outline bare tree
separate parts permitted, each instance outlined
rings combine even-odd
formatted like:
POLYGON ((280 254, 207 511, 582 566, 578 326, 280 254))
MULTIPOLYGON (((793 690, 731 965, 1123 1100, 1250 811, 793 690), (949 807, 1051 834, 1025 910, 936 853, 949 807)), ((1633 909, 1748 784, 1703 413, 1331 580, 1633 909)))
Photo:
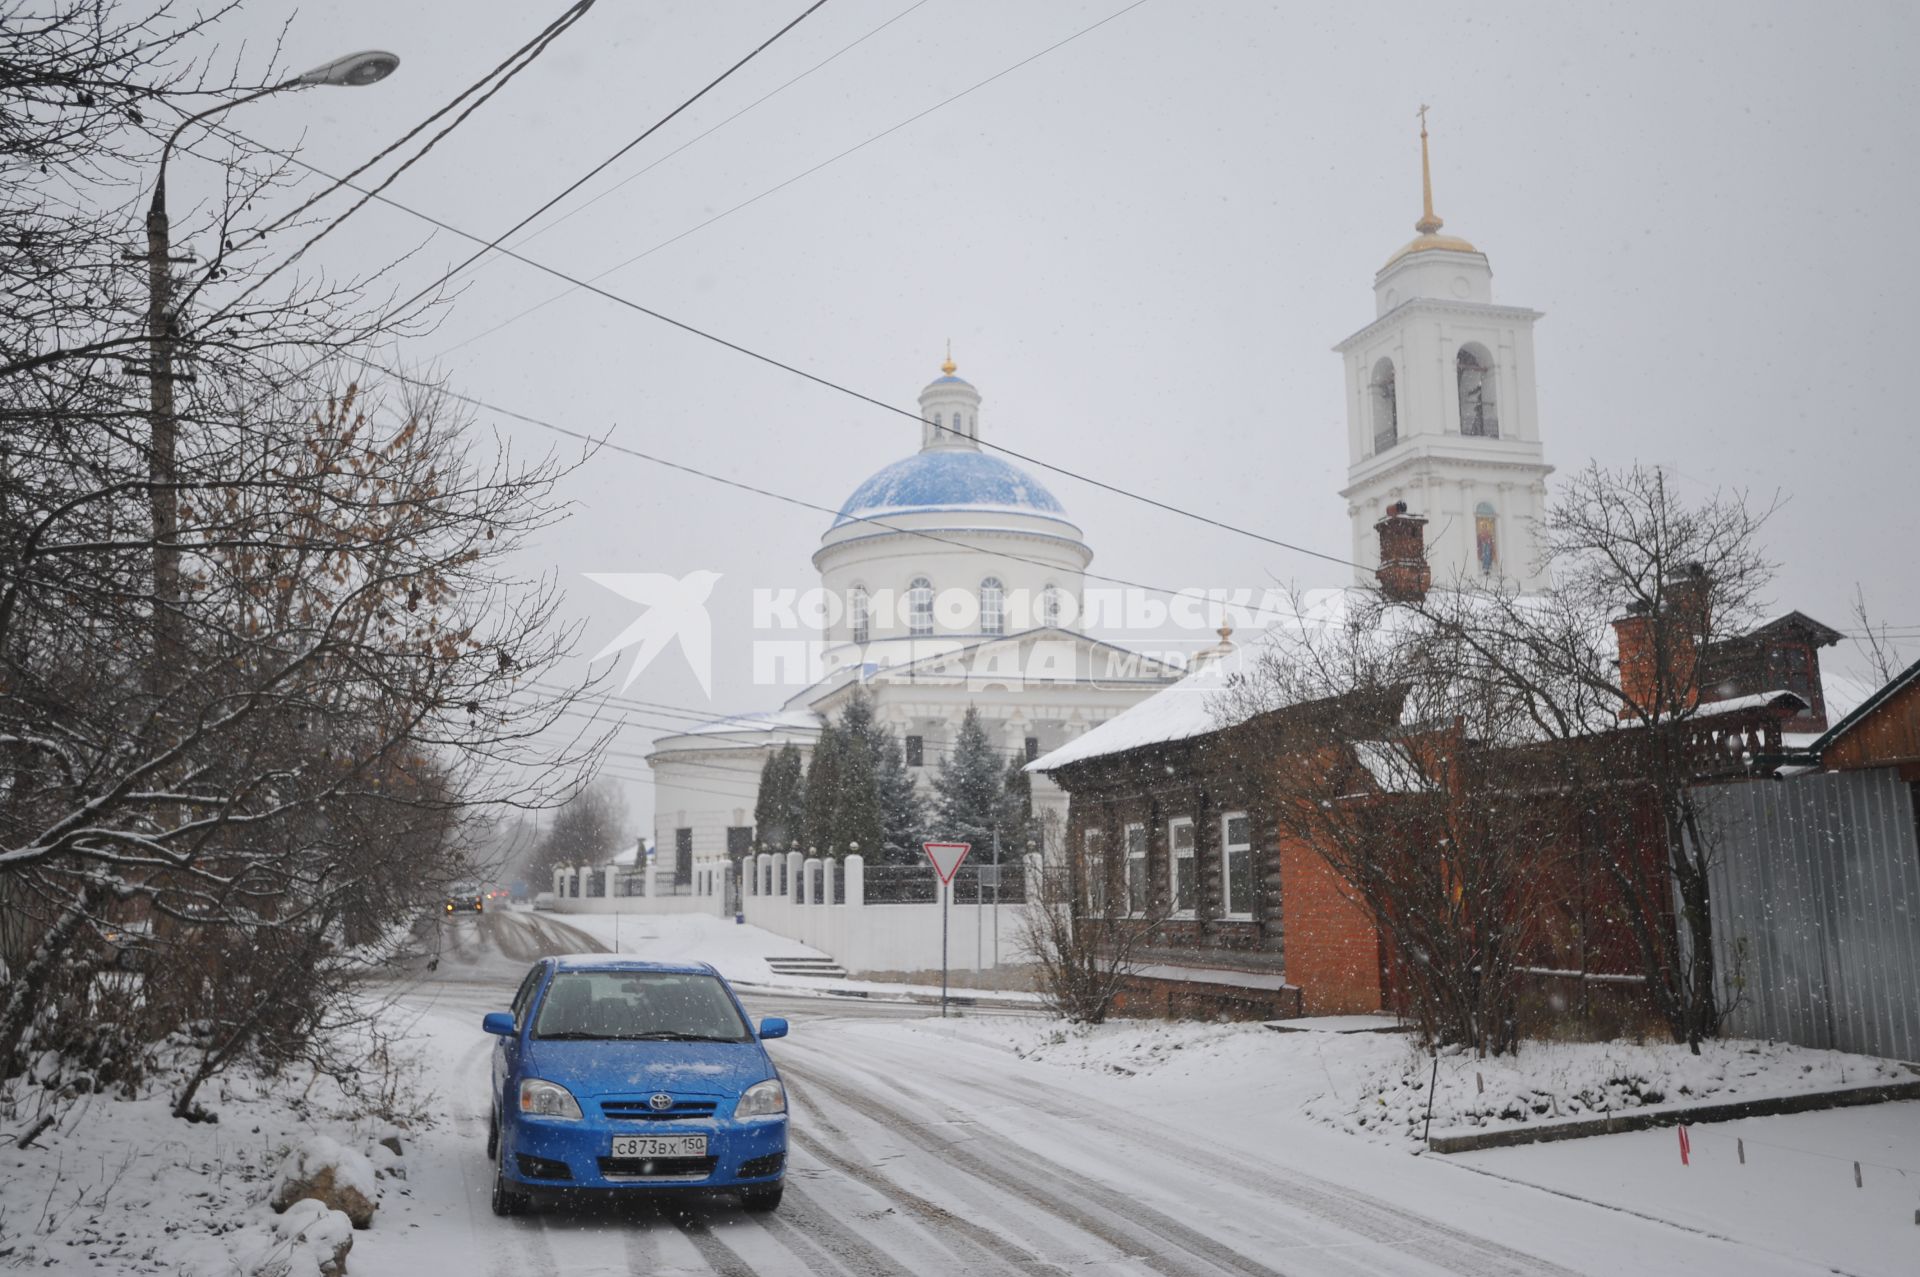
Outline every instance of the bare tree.
POLYGON ((1879 684, 1884 685, 1906 669, 1908 663, 1885 622, 1875 623, 1871 618, 1862 588, 1856 583, 1856 593, 1850 614, 1856 626, 1855 646, 1866 661, 1869 671, 1879 684))
POLYGON ((1117 849, 1064 847, 1058 812, 1048 810, 1040 820, 1045 847, 1062 847, 1061 855, 1043 857, 1039 884, 1030 883, 1018 940, 1019 947, 1039 969, 1041 993, 1051 1011, 1073 1023, 1096 1024, 1106 1021, 1130 978, 1139 970, 1141 952, 1152 944, 1169 911, 1164 900, 1137 914, 1130 911, 1117 849))
POLYGON ((1478 664, 1453 633, 1377 595, 1349 593, 1318 607, 1296 597, 1293 615, 1270 633, 1257 658, 1220 693, 1213 711, 1237 737, 1236 753, 1259 760, 1255 775, 1282 834, 1317 852, 1354 903, 1389 940, 1395 983, 1428 1042, 1500 1054, 1516 1045, 1518 979, 1527 939, 1557 839, 1531 792, 1546 762, 1517 747, 1532 735, 1524 706, 1495 679, 1480 676, 1478 664))
POLYGON ((1774 570, 1758 540, 1773 507, 1753 507, 1742 494, 1716 494, 1694 507, 1679 502, 1657 468, 1609 470, 1594 464, 1572 476, 1549 510, 1538 536, 1551 586, 1536 597, 1471 587, 1431 592, 1418 610, 1526 720, 1557 769, 1552 788, 1585 811, 1594 853, 1610 881, 1640 957, 1650 1000, 1676 1040, 1694 1046, 1716 1033, 1725 1011, 1716 972, 1709 882, 1722 847, 1718 831, 1702 818, 1699 781, 1757 761, 1730 754, 1721 733, 1700 718, 1702 688, 1710 685, 1715 648, 1752 627, 1774 570))

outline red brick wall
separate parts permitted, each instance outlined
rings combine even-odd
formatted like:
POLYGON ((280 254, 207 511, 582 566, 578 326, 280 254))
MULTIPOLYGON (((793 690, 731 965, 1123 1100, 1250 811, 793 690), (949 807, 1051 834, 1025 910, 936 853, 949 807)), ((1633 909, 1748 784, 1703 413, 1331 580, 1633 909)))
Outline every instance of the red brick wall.
POLYGON ((1301 990, 1304 1015, 1376 1012, 1383 1008, 1382 954, 1379 936, 1366 909, 1351 898, 1343 879, 1309 846, 1283 833, 1279 841, 1287 981, 1301 990))

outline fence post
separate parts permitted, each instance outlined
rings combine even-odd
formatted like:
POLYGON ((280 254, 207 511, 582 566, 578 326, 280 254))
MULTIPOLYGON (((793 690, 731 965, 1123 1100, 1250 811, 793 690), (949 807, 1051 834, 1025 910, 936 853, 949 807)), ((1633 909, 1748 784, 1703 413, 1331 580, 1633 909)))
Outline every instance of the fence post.
POLYGON ((818 891, 817 886, 820 874, 821 862, 819 858, 809 858, 803 863, 801 881, 800 902, 804 905, 810 905, 818 902, 818 891))
POLYGON ((805 858, 799 851, 790 851, 787 855, 787 863, 786 896, 790 902, 800 900, 802 869, 805 858))
POLYGON ((850 854, 845 859, 843 867, 843 902, 850 907, 862 907, 864 903, 864 860, 860 854, 850 854))

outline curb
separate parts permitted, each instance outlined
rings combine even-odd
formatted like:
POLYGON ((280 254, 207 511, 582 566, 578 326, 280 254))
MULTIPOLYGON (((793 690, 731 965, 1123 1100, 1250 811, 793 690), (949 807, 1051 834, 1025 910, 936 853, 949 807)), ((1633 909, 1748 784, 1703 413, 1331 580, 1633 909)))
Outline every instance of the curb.
POLYGON ((1427 1148, 1434 1153, 1451 1154, 1643 1130, 1682 1124, 1719 1122, 1907 1100, 1920 1100, 1920 1080, 1776 1097, 1637 1112, 1538 1126, 1428 1137, 1427 1148))

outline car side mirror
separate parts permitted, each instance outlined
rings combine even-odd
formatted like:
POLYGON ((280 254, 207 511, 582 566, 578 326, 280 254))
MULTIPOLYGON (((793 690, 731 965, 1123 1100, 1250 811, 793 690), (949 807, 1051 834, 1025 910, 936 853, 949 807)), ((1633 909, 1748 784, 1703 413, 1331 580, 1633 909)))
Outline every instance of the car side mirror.
POLYGON ((483 1016, 482 1027, 485 1032, 502 1036, 513 1036, 518 1032, 512 1013, 495 1011, 483 1016))
POLYGON ((759 1037, 764 1040, 784 1037, 788 1034, 789 1025, 786 1019, 778 1017, 766 1017, 760 1022, 759 1031, 759 1037))

